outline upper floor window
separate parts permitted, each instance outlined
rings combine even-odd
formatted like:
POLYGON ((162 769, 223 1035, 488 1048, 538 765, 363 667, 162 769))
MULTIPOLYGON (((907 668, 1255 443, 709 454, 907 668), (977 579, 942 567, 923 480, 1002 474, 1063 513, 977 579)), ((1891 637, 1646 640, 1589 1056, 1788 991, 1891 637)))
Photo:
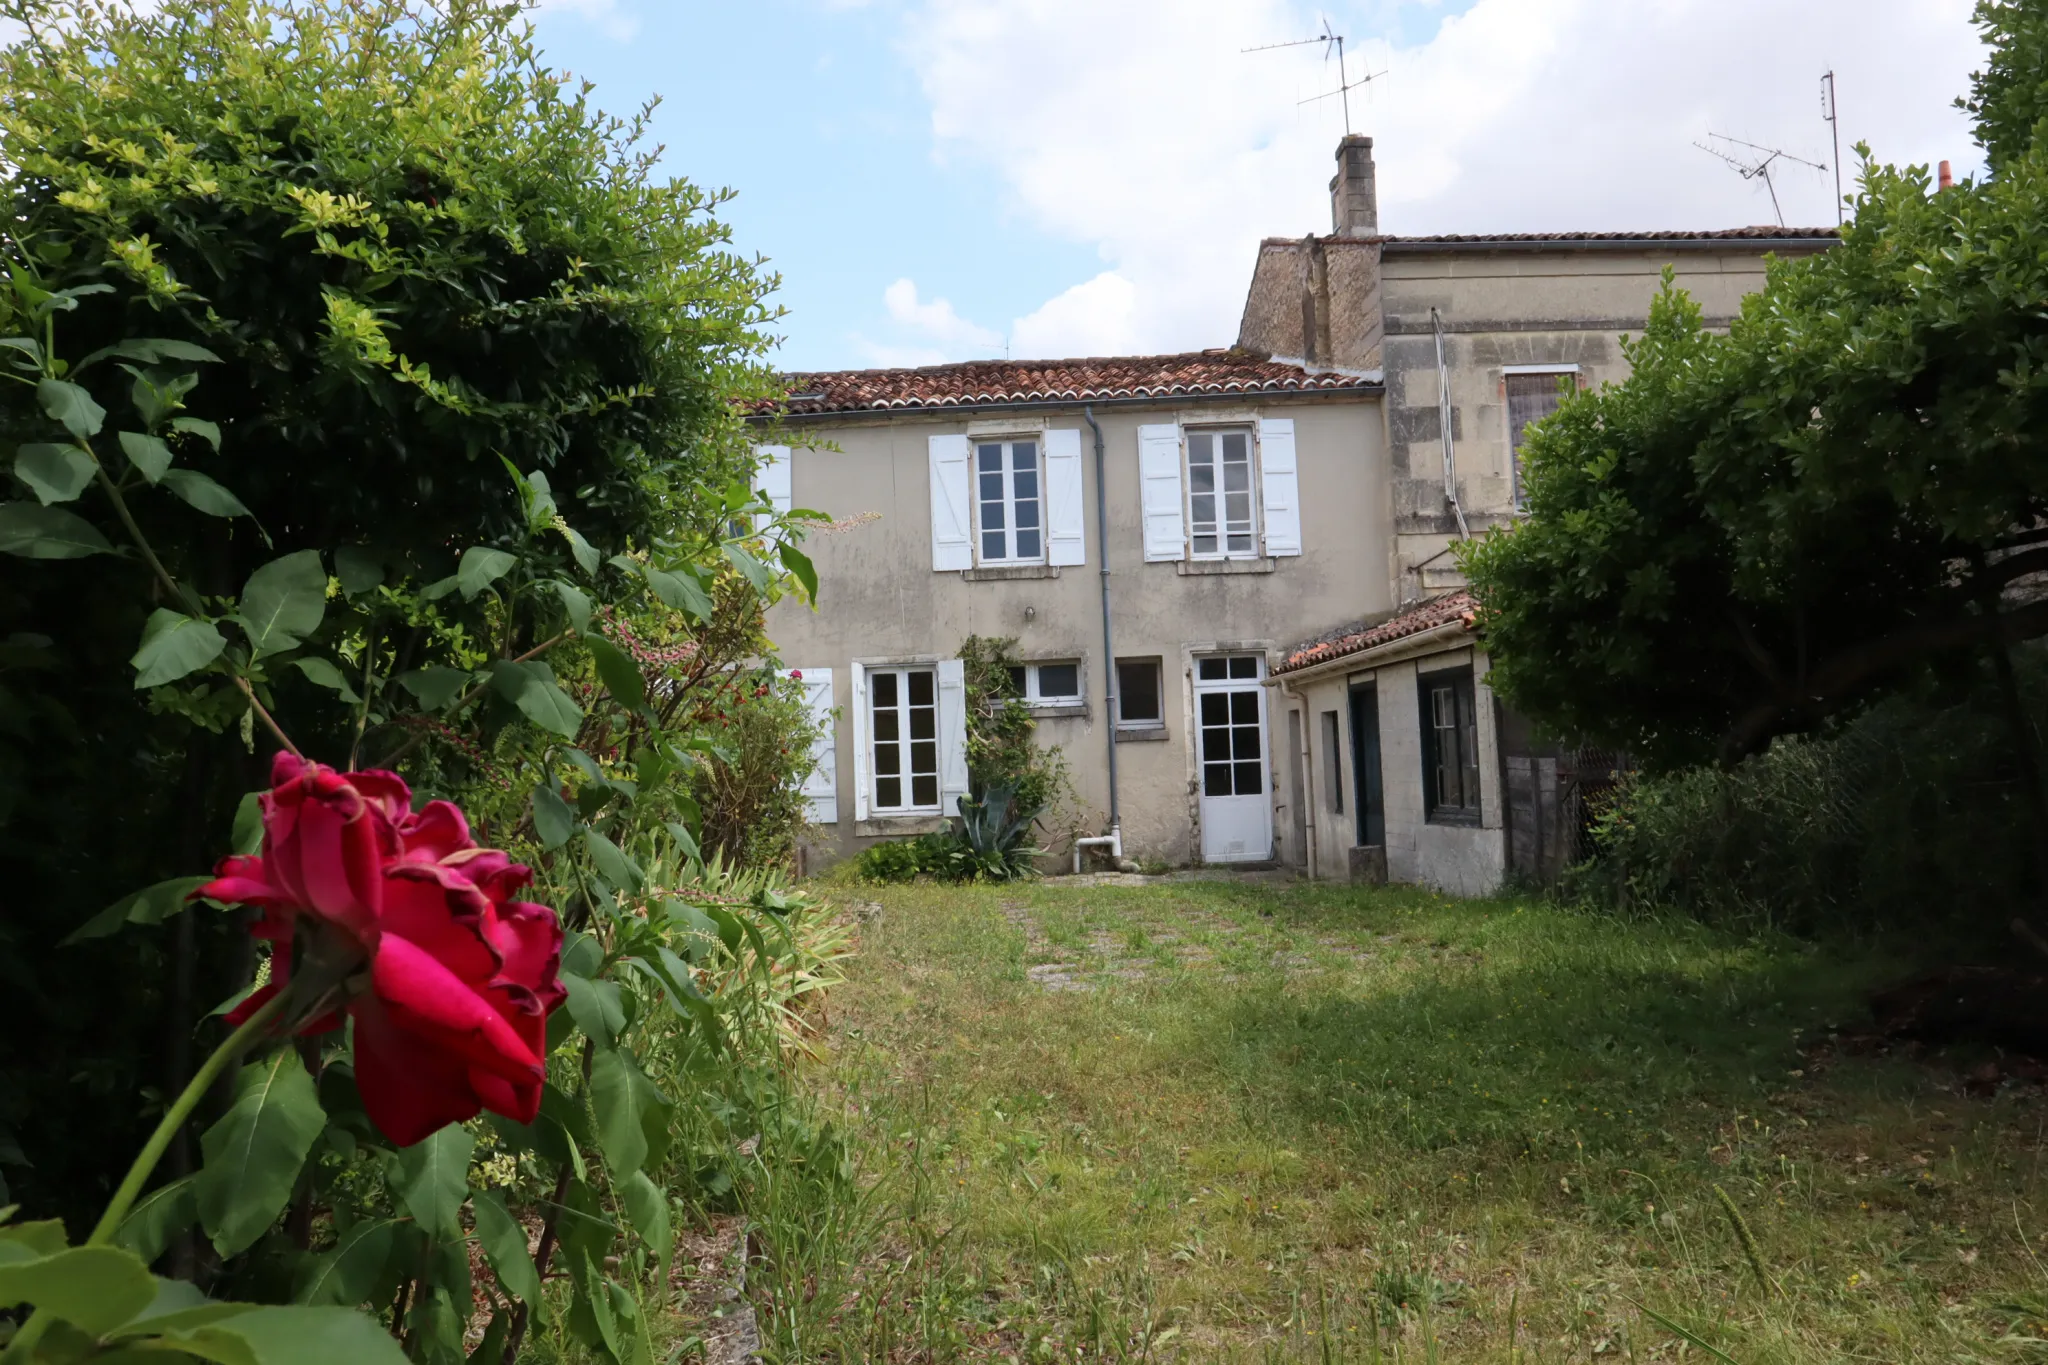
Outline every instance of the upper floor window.
POLYGON ((1046 569, 1083 564, 1086 558, 1083 465, 1079 430, 1050 427, 1028 435, 937 433, 928 436, 931 496, 932 566, 935 571, 968 571, 983 567, 1042 566, 1046 569))
POLYGON ((1564 398, 1576 391, 1579 368, 1576 364, 1506 367, 1503 375, 1507 408, 1510 443, 1510 462, 1515 504, 1519 509, 1525 497, 1522 469, 1522 452, 1529 427, 1557 410, 1564 398))
POLYGON ((979 560, 983 564, 1038 563, 1044 559, 1044 535, 1038 441, 1031 439, 977 442, 975 455, 979 560))
POLYGON ((1150 562, 1274 558, 1303 554, 1302 520, 1296 456, 1296 427, 1294 418, 1261 418, 1251 425, 1183 428, 1176 424, 1142 424, 1138 431, 1144 559, 1150 562))
POLYGON ((1434 823, 1475 824, 1481 819, 1481 794, 1473 671, 1467 668, 1421 675, 1419 681, 1427 820, 1434 823))
POLYGON ((1214 431, 1189 431, 1186 438, 1190 555, 1195 558, 1257 557, 1257 501, 1253 494, 1253 443, 1250 429, 1214 431))

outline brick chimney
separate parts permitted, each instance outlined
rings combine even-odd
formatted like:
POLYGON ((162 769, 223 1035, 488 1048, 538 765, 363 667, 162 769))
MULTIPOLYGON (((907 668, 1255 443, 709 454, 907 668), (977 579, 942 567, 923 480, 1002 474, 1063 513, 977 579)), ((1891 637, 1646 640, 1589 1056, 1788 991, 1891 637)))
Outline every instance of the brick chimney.
POLYGON ((1375 166, 1372 154, 1373 138, 1350 133, 1341 140, 1336 151, 1337 173, 1330 182, 1334 234, 1341 237, 1373 236, 1379 233, 1375 166))

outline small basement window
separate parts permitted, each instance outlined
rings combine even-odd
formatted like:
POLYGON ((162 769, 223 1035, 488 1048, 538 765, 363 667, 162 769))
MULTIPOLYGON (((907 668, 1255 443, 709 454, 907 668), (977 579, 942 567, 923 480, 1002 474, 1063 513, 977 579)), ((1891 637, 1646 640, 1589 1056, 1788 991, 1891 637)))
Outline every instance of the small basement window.
POLYGON ((1126 658, 1116 662, 1118 691, 1116 725, 1123 729, 1158 729, 1164 727, 1161 660, 1155 658, 1126 658))
POLYGON ((1014 694, 1035 706, 1054 706, 1077 705, 1083 701, 1080 663, 1071 661, 1036 662, 1010 667, 1009 672, 1014 694))

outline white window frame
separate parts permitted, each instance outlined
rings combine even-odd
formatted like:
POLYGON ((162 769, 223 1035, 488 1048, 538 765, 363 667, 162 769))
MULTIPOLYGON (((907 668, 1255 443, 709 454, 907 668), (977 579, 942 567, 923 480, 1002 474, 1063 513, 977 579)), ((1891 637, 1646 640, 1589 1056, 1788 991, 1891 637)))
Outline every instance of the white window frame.
MULTIPOLYGON (((1256 424, 1231 423, 1206 426, 1190 426, 1184 430, 1182 447, 1183 509, 1187 558, 1198 561, 1255 560, 1262 557, 1262 473, 1256 424), (1196 548, 1197 538, 1201 535, 1195 515, 1195 500, 1198 496, 1227 497, 1221 476, 1212 493, 1202 494, 1195 490, 1193 449, 1196 440, 1206 438, 1214 442, 1217 474, 1223 475, 1222 440, 1229 435, 1243 435, 1246 447, 1246 492, 1250 516, 1243 531, 1232 531, 1227 516, 1220 515, 1213 523, 1219 548, 1205 553, 1196 548), (1244 550, 1229 549, 1231 535, 1244 535, 1248 545, 1244 550)), ((1228 509, 1219 504, 1217 511, 1224 514, 1228 509)))
POLYGON ((1113 720, 1116 728, 1123 731, 1152 731, 1165 729, 1167 703, 1165 658, 1149 656, 1126 656, 1115 661, 1112 666, 1119 670, 1126 664, 1152 667, 1155 675, 1155 700, 1160 714, 1153 718, 1129 719, 1123 714, 1124 685, 1120 673, 1117 679, 1117 713, 1113 720))
POLYGON ((1041 431, 977 434, 969 437, 970 502, 975 563, 993 567, 1046 565, 1049 539, 1045 432, 1041 431), (1003 452, 1003 467, 997 476, 1002 480, 1001 504, 1004 524, 1001 530, 1006 548, 1014 551, 1017 537, 1016 446, 1028 442, 1033 448, 1035 493, 1029 501, 1035 503, 1036 528, 1039 542, 1037 554, 1026 556, 1012 553, 998 558, 985 554, 985 504, 996 501, 983 498, 981 457, 984 446, 999 446, 1003 452))
POLYGON ((934 664, 908 664, 866 669, 866 724, 868 807, 876 817, 893 817, 940 814, 945 793, 944 773, 945 761, 938 667, 934 664), (937 798, 929 804, 917 804, 914 799, 913 740, 910 731, 910 674, 929 674, 932 688, 932 738, 933 766, 930 775, 937 798), (897 738, 884 741, 877 736, 876 679, 884 674, 896 677, 897 703, 890 709, 895 713, 897 738), (891 776, 900 782, 905 805, 884 805, 881 800, 880 783, 891 776), (878 760, 883 744, 893 745, 899 752, 900 763, 895 774, 881 774, 878 760))
POLYGON ((1049 659, 1024 661, 1020 666, 1025 674, 1025 687, 1021 698, 1031 707, 1075 707, 1084 705, 1086 700, 1085 661, 1071 658, 1047 658, 1049 659), (1041 692, 1040 669, 1049 666, 1074 667, 1076 678, 1076 689, 1075 693, 1047 696, 1041 692))

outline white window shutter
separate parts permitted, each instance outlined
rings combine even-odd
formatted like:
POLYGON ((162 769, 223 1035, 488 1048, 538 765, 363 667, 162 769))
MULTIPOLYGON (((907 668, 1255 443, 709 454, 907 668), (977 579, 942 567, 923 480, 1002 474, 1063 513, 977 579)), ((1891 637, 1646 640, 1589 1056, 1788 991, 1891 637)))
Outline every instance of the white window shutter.
POLYGON ((1144 553, 1145 561, 1181 560, 1186 556, 1186 540, 1182 472, 1181 433, 1177 424, 1142 424, 1138 430, 1144 553))
POLYGON ((854 764, 854 801, 856 822, 869 819, 869 772, 871 761, 868 744, 868 735, 870 727, 867 672, 863 665, 857 662, 850 665, 850 710, 851 714, 854 764))
MULTIPOLYGON (((776 513, 787 514, 792 508, 791 448, 785 445, 765 445, 756 448, 761 461, 756 477, 756 489, 770 501, 776 513)), ((770 519, 767 514, 756 514, 756 531, 763 530, 770 519)))
POLYGON ((1301 555, 1303 548, 1294 426, 1292 419, 1262 419, 1259 424, 1259 436, 1265 534, 1265 555, 1270 556, 1301 555))
POLYGON ((1045 467, 1044 471, 1048 564, 1054 566, 1077 566, 1086 564, 1083 462, 1079 429, 1050 429, 1044 432, 1045 467))
POLYGON ((836 701, 833 672, 830 668, 783 670, 781 676, 798 676, 804 688, 805 700, 813 721, 821 728, 811 747, 815 766, 803 785, 812 823, 835 824, 838 820, 838 800, 836 774, 836 726, 834 712, 836 701))
POLYGON ((940 748, 941 814, 948 816, 959 815, 959 801, 968 791, 966 709, 963 661, 956 659, 940 661, 936 666, 938 689, 938 717, 940 748))
POLYGON ((931 435, 929 445, 933 570, 939 572, 964 570, 973 568, 970 509, 969 441, 965 434, 931 435))

